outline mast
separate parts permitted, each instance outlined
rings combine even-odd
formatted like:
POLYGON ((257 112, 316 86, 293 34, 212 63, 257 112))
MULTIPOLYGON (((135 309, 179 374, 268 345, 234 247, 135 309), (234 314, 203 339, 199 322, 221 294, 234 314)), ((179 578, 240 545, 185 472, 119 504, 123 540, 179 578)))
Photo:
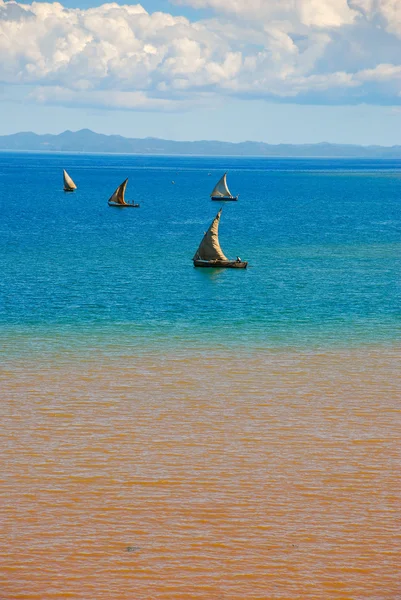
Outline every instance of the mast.
POLYGON ((193 258, 195 260, 213 261, 218 260, 227 261, 228 259, 224 254, 220 246, 218 236, 218 227, 222 209, 220 209, 204 236, 193 258))

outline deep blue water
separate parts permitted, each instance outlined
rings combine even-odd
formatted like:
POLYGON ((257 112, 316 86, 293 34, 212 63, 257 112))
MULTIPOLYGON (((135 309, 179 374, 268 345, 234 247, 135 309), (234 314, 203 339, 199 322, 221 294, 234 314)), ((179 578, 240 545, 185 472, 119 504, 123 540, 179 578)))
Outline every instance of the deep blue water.
POLYGON ((109 155, 0 153, 0 271, 0 326, 7 345, 17 351, 47 348, 114 348, 151 345, 173 347, 180 344, 240 347, 313 346, 389 343, 399 340, 401 315, 401 161, 356 160, 177 157, 152 157, 109 155), (194 269, 191 259, 205 231, 220 206, 209 198, 210 190, 225 170, 232 193, 241 194, 238 202, 224 205, 220 226, 220 243, 227 257, 249 260, 248 271, 194 269), (111 209, 106 200, 125 178, 129 177, 127 198, 141 203, 140 209, 111 209), (62 168, 66 168, 79 188, 74 194, 62 192, 62 168))

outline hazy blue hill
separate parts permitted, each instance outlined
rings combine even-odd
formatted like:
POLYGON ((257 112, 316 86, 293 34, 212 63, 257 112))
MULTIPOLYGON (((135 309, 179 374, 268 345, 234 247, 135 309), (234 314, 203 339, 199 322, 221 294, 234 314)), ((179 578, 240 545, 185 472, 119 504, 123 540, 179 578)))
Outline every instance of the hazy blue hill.
POLYGON ((0 136, 0 150, 31 151, 55 151, 113 153, 128 153, 158 155, 202 155, 298 157, 387 158, 401 158, 401 146, 384 147, 378 146, 340 145, 327 143, 296 145, 286 144, 272 145, 260 142, 247 141, 239 143, 233 143, 217 141, 209 141, 181 142, 152 138, 139 139, 135 138, 126 138, 119 135, 110 135, 98 134, 86 128, 76 132, 66 131, 57 135, 40 135, 30 132, 23 132, 5 136, 0 136))

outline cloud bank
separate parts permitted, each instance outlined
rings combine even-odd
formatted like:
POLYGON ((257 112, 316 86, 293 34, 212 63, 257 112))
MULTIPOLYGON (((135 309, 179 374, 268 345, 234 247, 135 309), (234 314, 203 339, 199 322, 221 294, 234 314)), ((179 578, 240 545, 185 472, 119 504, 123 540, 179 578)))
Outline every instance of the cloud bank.
POLYGON ((149 14, 140 4, 123 6, 113 3, 85 10, 64 8, 60 3, 35 2, 28 4, 0 0, 0 83, 18 86, 30 86, 30 101, 55 104, 143 110, 182 110, 197 104, 211 104, 233 97, 246 98, 263 98, 282 102, 350 104, 354 103, 401 105, 401 0, 221 0, 176 0, 176 4, 215 10, 214 18, 192 22, 185 18, 159 12, 149 14))

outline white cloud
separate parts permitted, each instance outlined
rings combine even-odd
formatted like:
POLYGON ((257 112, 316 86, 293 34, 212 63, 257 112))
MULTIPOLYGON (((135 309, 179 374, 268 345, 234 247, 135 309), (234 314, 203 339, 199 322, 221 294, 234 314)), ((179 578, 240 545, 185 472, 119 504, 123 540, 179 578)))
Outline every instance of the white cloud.
POLYGON ((112 3, 85 10, 64 8, 60 3, 34 2, 30 5, 0 0, 0 83, 31 86, 30 101, 71 105, 114 107, 139 110, 182 110, 198 102, 212 104, 221 96, 275 98, 282 101, 350 103, 355 102, 399 103, 401 98, 401 65, 400 40, 394 35, 401 32, 401 0, 260 0, 185 0, 188 5, 214 8, 219 14, 213 19, 191 22, 186 18, 159 12, 150 15, 140 4, 122 6, 112 3))
POLYGON ((362 71, 358 73, 358 77, 361 81, 386 82, 392 82, 397 83, 397 80, 401 80, 401 65, 396 66, 387 64, 381 64, 373 69, 367 69, 362 71))
POLYGON ((225 0, 175 0, 175 4, 189 5, 195 8, 211 8, 217 12, 266 23, 273 20, 282 20, 287 19, 294 23, 308 27, 314 26, 319 28, 336 27, 352 23, 356 15, 355 11, 346 0, 225 0))
POLYGON ((130 92, 107 90, 72 90, 57 86, 41 86, 36 88, 29 94, 29 98, 38 103, 44 104, 48 103, 67 106, 71 105, 85 107, 119 108, 125 110, 168 111, 173 111, 182 110, 184 104, 178 101, 158 98, 149 98, 144 92, 130 92))
POLYGON ((371 22, 375 22, 380 26, 385 28, 389 32, 401 37, 401 4, 400 0, 349 0, 351 7, 361 13, 365 18, 371 22))

